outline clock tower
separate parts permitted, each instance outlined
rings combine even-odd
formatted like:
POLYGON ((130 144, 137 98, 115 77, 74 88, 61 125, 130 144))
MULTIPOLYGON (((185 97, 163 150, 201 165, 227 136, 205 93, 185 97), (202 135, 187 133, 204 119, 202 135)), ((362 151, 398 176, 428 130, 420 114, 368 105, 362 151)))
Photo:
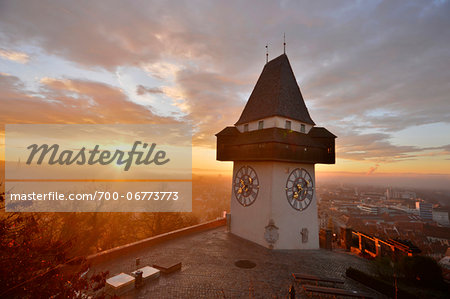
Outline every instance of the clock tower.
POLYGON ((315 163, 335 164, 335 136, 323 127, 316 127, 307 109, 287 56, 283 54, 267 63, 264 68, 239 119, 234 126, 227 127, 217 134, 217 161, 234 161, 231 200, 231 233, 269 248, 278 249, 319 249, 319 231, 316 192, 315 163))

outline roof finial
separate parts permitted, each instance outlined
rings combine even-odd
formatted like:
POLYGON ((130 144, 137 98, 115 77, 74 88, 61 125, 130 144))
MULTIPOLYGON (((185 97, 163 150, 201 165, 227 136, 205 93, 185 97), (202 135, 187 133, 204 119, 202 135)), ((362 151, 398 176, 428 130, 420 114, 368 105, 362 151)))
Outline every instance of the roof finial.
POLYGON ((266 44, 265 48, 266 46, 266 65, 268 62, 268 44, 266 44))
POLYGON ((284 40, 283 44, 284 48, 284 54, 286 54, 286 46, 285 33, 284 34, 283 38, 284 40))

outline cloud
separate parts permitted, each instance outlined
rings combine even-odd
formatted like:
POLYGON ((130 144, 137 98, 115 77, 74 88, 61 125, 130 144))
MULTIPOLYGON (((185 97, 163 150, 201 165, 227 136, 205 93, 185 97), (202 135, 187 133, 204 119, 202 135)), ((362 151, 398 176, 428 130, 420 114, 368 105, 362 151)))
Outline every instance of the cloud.
POLYGON ((152 94, 163 94, 164 92, 161 88, 155 87, 151 88, 145 87, 142 85, 138 85, 136 91, 137 94, 139 95, 143 95, 147 93, 152 94))
POLYGON ((168 80, 173 79, 176 75, 176 73, 182 69, 182 66, 176 64, 163 61, 157 61, 159 62, 150 63, 146 63, 142 65, 141 64, 142 69, 149 73, 152 76, 156 78, 164 80, 168 80))
POLYGON ((196 127, 197 131, 193 139, 193 144, 208 147, 215 146, 215 135, 225 127, 233 124, 238 118, 240 113, 243 108, 243 104, 239 96, 238 91, 243 89, 243 85, 219 74, 200 71, 185 70, 178 73, 175 81, 177 85, 178 91, 181 100, 178 105, 188 115, 187 117, 196 127))
POLYGON ((43 48, 49 54, 61 56, 84 66, 100 66, 111 70, 119 65, 135 65, 137 60, 152 60, 158 58, 162 43, 152 33, 160 29, 158 24, 149 20, 142 22, 145 18, 145 12, 134 6, 119 2, 113 3, 109 1, 107 10, 104 3, 84 3, 84 5, 76 5, 67 1, 50 1, 43 3, 30 3, 11 1, 4 1, 2 5, 2 11, 0 17, 4 34, 3 39, 12 44, 19 44, 29 41, 43 48), (118 13, 110 13, 116 10, 118 13), (22 18, 23 22, 17 21, 22 18))
POLYGON ((361 134, 355 131, 346 132, 346 135, 341 135, 337 140, 337 158, 359 161, 367 160, 365 161, 386 162, 392 162, 414 158, 415 156, 410 154, 427 150, 422 148, 414 146, 400 146, 392 144, 389 140, 391 135, 384 133, 361 134))
POLYGON ((0 56, 5 59, 20 63, 25 64, 30 60, 30 57, 25 53, 15 51, 7 50, 0 48, 0 56))
POLYGON ((310 98, 315 99, 319 120, 324 122, 338 120, 348 116, 358 116, 358 124, 365 128, 378 128, 388 132, 394 132, 415 125, 433 123, 441 121, 448 122, 450 115, 450 104, 448 97, 450 87, 447 83, 450 79, 450 70, 442 62, 450 59, 450 52, 443 50, 450 46, 450 33, 442 29, 450 25, 448 17, 450 6, 448 2, 439 6, 431 3, 424 5, 419 2, 411 2, 407 5, 384 0, 372 9, 361 7, 360 15, 350 16, 347 21, 337 20, 334 27, 327 31, 316 30, 317 36, 310 45, 319 51, 313 53, 308 51, 309 63, 316 63, 317 67, 306 67, 309 73, 304 84, 310 98), (380 109, 383 113, 373 114, 380 109))
POLYGON ((28 91, 22 81, 17 77, 0 75, 0 101, 2 105, 2 111, 0 118, 0 123, 72 123, 76 124, 105 123, 170 123, 177 122, 173 119, 154 115, 148 107, 131 102, 120 89, 101 83, 86 80, 70 79, 42 78, 39 93, 28 91))

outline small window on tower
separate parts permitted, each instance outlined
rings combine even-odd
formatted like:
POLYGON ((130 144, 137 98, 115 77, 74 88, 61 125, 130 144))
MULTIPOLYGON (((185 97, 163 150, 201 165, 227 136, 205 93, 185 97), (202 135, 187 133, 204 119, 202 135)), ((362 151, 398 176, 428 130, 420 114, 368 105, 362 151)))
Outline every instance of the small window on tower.
POLYGON ((291 121, 287 121, 286 119, 285 125, 285 129, 291 130, 291 121))
POLYGON ((249 128, 249 126, 250 125, 246 124, 244 126, 244 132, 248 132, 249 128))
POLYGON ((305 133, 305 126, 306 125, 302 124, 301 125, 300 131, 303 133, 305 133))
POLYGON ((258 124, 258 130, 260 130, 264 128, 264 121, 259 121, 258 124))

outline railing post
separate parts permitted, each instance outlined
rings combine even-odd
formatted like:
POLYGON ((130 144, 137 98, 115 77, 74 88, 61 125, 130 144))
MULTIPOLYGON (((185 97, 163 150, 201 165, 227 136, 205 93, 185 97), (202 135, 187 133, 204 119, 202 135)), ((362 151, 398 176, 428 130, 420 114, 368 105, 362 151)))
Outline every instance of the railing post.
POLYGON ((141 270, 137 270, 136 272, 135 270, 135 288, 140 288, 143 284, 143 272, 141 270))
POLYGON ((326 230, 325 231, 325 241, 326 239, 325 244, 326 244, 325 247, 327 250, 332 250, 332 231, 328 229, 326 230))
POLYGON ((352 236, 353 232, 351 228, 345 228, 345 236, 344 234, 345 240, 344 238, 345 246, 346 250, 349 251, 351 250, 352 240, 352 236))
POLYGON ((289 290, 289 298, 291 299, 295 299, 295 289, 294 284, 292 284, 289 290))

